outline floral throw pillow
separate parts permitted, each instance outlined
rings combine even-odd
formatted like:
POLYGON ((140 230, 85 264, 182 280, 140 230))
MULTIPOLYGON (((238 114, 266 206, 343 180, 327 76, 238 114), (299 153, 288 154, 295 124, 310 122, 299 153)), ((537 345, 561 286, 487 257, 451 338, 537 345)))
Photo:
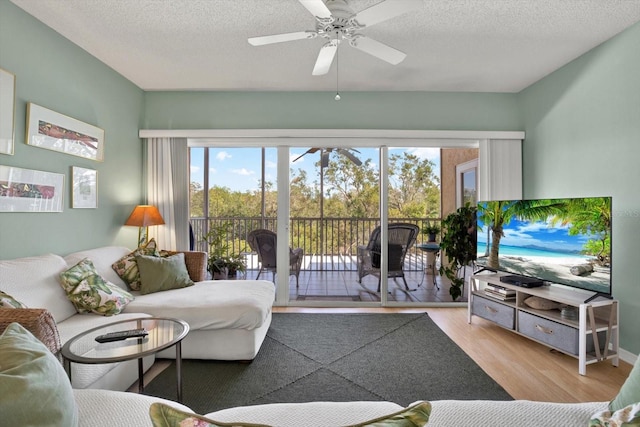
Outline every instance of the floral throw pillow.
POLYGON ((2 291, 0 291, 0 307, 5 308, 28 308, 26 305, 15 299, 15 298, 8 294, 2 291))
MULTIPOLYGON (((209 427, 270 427, 263 424, 256 424, 240 422, 220 422, 211 420, 196 414, 184 412, 167 405, 160 403, 153 403, 150 408, 150 415, 153 427, 179 427, 186 426, 209 427)), ((430 416, 431 406, 429 402, 423 401, 412 405, 397 412, 357 424, 344 427, 421 427, 426 426, 430 416)))
POLYGON ((593 415, 589 423, 589 427, 640 427, 640 402, 638 402, 613 412, 606 410, 593 415))
POLYGON ((72 302, 79 313, 85 313, 90 312, 101 315, 108 316, 119 314, 129 302, 133 301, 133 296, 128 292, 102 278, 97 272, 93 264, 90 259, 86 258, 77 264, 64 272, 60 274, 61 282, 62 286, 66 293, 68 298, 72 302))
POLYGON ((159 256, 156 241, 152 238, 146 245, 142 246, 115 262, 112 266, 113 269, 124 282, 128 285, 130 290, 139 291, 141 286, 139 269, 136 260, 136 256, 159 256))

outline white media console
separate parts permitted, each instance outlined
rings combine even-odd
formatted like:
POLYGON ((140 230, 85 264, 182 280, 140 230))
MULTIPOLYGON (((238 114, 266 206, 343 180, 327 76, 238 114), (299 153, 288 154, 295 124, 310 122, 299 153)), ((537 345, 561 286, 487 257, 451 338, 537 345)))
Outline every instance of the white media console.
POLYGON ((619 365, 619 334, 618 301, 600 297, 587 303, 593 292, 552 284, 534 288, 526 288, 501 282, 500 277, 506 274, 485 272, 472 275, 468 292, 468 322, 471 323, 473 315, 484 318, 512 331, 571 356, 578 358, 580 375, 586 375, 586 365, 610 359, 615 367, 619 365), (562 305, 563 309, 540 310, 529 307, 523 302, 532 295, 562 305), (484 291, 487 284, 504 288, 515 292, 515 299, 502 299, 484 291))

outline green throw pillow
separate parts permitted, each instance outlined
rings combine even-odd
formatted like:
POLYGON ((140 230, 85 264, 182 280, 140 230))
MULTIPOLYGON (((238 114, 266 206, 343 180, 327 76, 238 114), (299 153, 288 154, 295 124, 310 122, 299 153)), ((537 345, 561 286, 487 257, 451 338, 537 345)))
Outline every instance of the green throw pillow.
POLYGON ((118 314, 123 310, 126 305, 134 299, 130 293, 107 281, 99 275, 90 259, 85 258, 77 264, 64 272, 60 274, 61 284, 67 295, 68 299, 72 302, 79 313, 84 313, 91 312, 102 315, 109 316, 118 314))
MULTIPOLYGON (((230 423, 214 421, 199 415, 181 411, 170 406, 160 403, 153 403, 150 408, 150 414, 153 427, 179 427, 188 425, 202 427, 225 427, 229 426, 238 427, 270 427, 262 424, 241 423, 235 422, 230 423)), ((431 408, 430 402, 419 402, 400 411, 358 424, 344 427, 421 427, 426 425, 429 419, 431 408)))
POLYGON ((185 262, 184 253, 178 253, 167 258, 140 255, 136 256, 136 260, 140 274, 140 293, 146 294, 191 286, 195 283, 190 279, 185 262))
POLYGON ((0 337, 0 424, 8 426, 78 426, 78 413, 71 384, 61 364, 45 345, 18 323, 11 323, 0 337))
POLYGON ((128 285, 130 290, 139 291, 141 286, 139 269, 135 257, 139 255, 159 256, 156 242, 153 238, 144 245, 138 248, 115 262, 112 266, 113 269, 124 282, 128 285))
POLYGON ((609 404, 609 410, 613 412, 617 411, 635 403, 640 402, 640 356, 636 361, 633 368, 621 388, 618 394, 609 404))
POLYGON ((638 402, 613 412, 609 411, 603 411, 593 415, 589 423, 589 427, 640 427, 640 402, 638 402))
POLYGON ((15 298, 8 294, 2 291, 0 291, 0 307, 3 308, 28 308, 26 305, 15 299, 15 298))

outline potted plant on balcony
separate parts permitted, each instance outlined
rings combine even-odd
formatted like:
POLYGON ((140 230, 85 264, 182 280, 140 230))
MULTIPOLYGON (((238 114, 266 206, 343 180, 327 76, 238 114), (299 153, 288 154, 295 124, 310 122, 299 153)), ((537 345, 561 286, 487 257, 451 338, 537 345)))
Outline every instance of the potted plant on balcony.
POLYGON ((440 228, 437 224, 433 224, 429 221, 426 221, 423 226, 422 229, 422 233, 427 236, 427 241, 430 242, 436 242, 437 235, 440 233, 440 228))
POLYGON ((203 236, 203 240, 207 243, 209 247, 207 265, 207 269, 214 280, 223 280, 236 275, 238 271, 246 271, 246 266, 244 260, 239 254, 229 254, 229 236, 231 224, 227 222, 211 227, 207 234, 203 236))
POLYGON ((444 232, 440 246, 444 252, 447 262, 442 264, 439 270, 440 274, 446 276, 451 282, 451 286, 449 292, 454 301, 462 295, 462 291, 466 278, 466 267, 476 259, 476 208, 467 205, 448 215, 442 222, 444 232))

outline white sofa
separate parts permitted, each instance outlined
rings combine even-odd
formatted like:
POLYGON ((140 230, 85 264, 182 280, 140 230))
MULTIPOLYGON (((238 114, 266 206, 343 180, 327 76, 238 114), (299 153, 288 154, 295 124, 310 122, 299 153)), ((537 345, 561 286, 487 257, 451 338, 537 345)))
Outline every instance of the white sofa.
MULTIPOLYGON (((85 258, 91 259, 98 273, 107 280, 125 289, 126 285, 111 267, 114 262, 132 251, 124 247, 109 246, 73 253, 63 257, 52 254, 8 260, 0 260, 0 290, 10 295, 30 308, 44 308, 50 311, 56 323, 62 344, 81 332, 101 325, 131 318, 154 316, 172 317, 184 320, 190 325, 190 332, 182 343, 182 357, 189 358, 224 360, 252 360, 258 352, 271 322, 271 310, 275 295, 275 290, 272 282, 259 280, 203 281, 206 252, 190 252, 191 256, 203 257, 201 271, 195 272, 189 271, 191 277, 197 276, 195 286, 142 295, 138 292, 131 292, 136 298, 117 316, 102 316, 94 314, 78 314, 64 292, 59 279, 59 274, 85 258)), ((126 390, 137 378, 137 361, 131 361, 117 364, 87 365, 72 363, 73 388, 97 388, 115 390, 126 390)), ((175 357, 175 349, 169 348, 157 356, 169 358, 175 357)), ((145 358, 145 371, 153 364, 154 356, 145 358)))
MULTIPOLYGON (((587 426, 592 415, 607 409, 608 402, 598 402, 567 404, 518 400, 519 401, 460 401, 449 400, 431 402, 432 408, 427 427, 475 427, 485 425, 495 427, 510 427, 536 425, 581 426, 587 426)), ((231 423, 249 423, 283 427, 335 427, 359 423, 399 411, 403 407, 391 402, 329 402, 285 403, 239 407, 222 410, 202 415, 215 421, 231 423)), ((120 414, 116 419, 111 418, 107 424, 111 427, 134 427, 151 426, 149 407, 154 402, 162 402, 187 412, 193 412, 183 405, 157 398, 129 393, 94 390, 74 390, 79 412, 80 426, 93 427, 104 425, 96 421, 116 412, 120 414)))

